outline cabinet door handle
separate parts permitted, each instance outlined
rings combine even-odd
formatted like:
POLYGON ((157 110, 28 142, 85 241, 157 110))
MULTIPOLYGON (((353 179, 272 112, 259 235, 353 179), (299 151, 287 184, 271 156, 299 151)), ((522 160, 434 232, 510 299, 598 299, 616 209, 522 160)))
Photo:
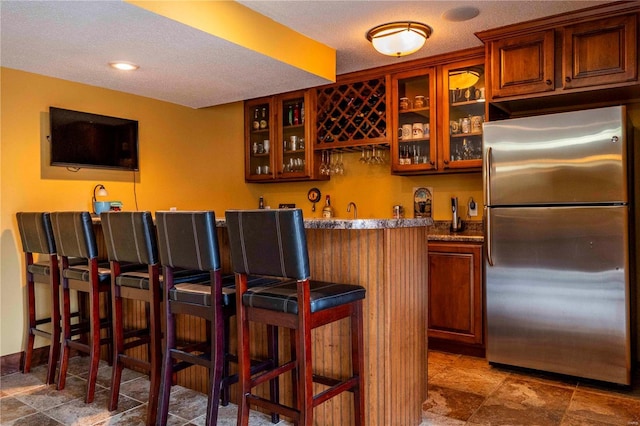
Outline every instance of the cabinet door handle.
POLYGON ((565 82, 569 83, 570 81, 571 83, 571 77, 567 76, 566 78, 565 76, 565 82))
POLYGON ((552 85, 552 80, 548 79, 544 82, 548 85, 552 85))

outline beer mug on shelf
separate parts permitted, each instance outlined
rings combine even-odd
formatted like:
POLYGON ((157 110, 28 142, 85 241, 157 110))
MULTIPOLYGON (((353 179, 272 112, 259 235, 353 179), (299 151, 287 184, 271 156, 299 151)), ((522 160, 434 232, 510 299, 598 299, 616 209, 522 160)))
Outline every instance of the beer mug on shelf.
POLYGON ((410 124, 404 124, 399 130, 399 138, 403 140, 411 139, 412 137, 412 125, 410 124))
POLYGON ((482 116, 472 116, 471 119, 471 132, 474 133, 480 133, 482 130, 482 126, 483 120, 482 116))
POLYGON ((466 134, 471 132, 471 119, 468 117, 466 117, 461 119, 461 123, 460 126, 462 133, 464 133, 466 134))
POLYGON ((424 123, 420 122, 416 123, 413 123, 412 128, 412 138, 415 139, 419 139, 424 137, 424 123))

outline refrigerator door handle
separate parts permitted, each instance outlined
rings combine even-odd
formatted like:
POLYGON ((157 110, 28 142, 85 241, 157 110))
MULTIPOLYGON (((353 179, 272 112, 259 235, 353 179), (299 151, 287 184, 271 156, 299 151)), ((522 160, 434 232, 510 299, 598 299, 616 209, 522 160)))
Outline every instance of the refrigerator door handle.
POLYGON ((484 213, 484 217, 486 221, 486 236, 487 258, 487 262, 489 266, 494 266, 491 249, 492 245, 491 236, 491 226, 490 213, 489 209, 485 206, 484 213))
POLYGON ((485 205, 491 205, 491 169, 492 147, 488 147, 486 151, 485 166, 486 173, 485 186, 485 205))

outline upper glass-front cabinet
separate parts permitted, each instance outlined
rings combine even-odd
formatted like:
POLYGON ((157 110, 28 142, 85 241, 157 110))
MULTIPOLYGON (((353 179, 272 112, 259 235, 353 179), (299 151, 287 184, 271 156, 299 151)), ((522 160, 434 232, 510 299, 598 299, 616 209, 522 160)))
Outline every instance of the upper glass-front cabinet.
POLYGON ((443 140, 441 157, 444 169, 465 169, 482 167, 482 132, 486 106, 485 97, 485 80, 484 63, 480 60, 457 63, 443 67, 443 78, 444 91, 443 102, 443 140))
POLYGON ((272 106, 272 98, 263 98, 259 100, 249 101, 245 104, 245 138, 246 142, 245 151, 245 180, 258 182, 272 180, 274 175, 273 167, 275 163, 272 146, 273 141, 274 113, 272 106))
POLYGON ((279 147, 276 167, 277 171, 276 177, 280 179, 287 178, 306 178, 310 177, 310 158, 312 151, 309 137, 306 124, 308 120, 308 101, 305 97, 305 92, 298 92, 278 97, 277 106, 281 125, 278 130, 278 139, 279 147))
POLYGON ((256 99, 245 102, 245 181, 250 182, 273 182, 325 179, 329 176, 321 176, 318 171, 320 153, 315 153, 311 145, 312 114, 309 113, 312 101, 311 92, 302 90, 265 98, 256 99))
POLYGON ((394 128, 392 133, 391 154, 392 171, 401 174, 411 174, 436 169, 436 118, 435 109, 436 95, 435 68, 427 68, 397 74, 392 77, 393 93, 392 109, 394 113, 394 128))

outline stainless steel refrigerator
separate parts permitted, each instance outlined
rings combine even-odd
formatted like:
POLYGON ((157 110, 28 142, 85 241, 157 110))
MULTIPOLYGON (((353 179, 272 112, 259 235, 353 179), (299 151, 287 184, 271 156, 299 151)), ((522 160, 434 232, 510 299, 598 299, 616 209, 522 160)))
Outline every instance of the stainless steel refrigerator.
POLYGON ((487 357, 489 362, 522 367, 623 384, 630 385, 630 284, 632 280, 630 266, 630 189, 633 169, 627 144, 626 110, 620 106, 484 123, 483 167, 486 237, 485 273, 487 336, 487 357))

